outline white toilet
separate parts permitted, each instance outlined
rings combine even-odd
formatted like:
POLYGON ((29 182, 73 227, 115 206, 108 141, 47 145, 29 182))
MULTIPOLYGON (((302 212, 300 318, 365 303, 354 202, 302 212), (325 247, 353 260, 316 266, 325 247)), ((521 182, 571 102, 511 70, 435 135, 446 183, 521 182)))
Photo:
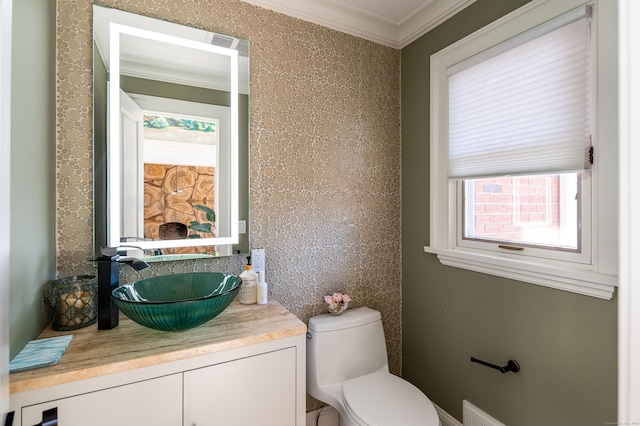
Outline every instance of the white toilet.
POLYGON ((363 307, 349 310, 338 316, 326 314, 313 317, 309 320, 307 346, 307 391, 311 396, 332 406, 339 412, 341 419, 341 426, 439 426, 439 418, 431 401, 415 386, 389 372, 386 346, 380 313, 370 308, 363 307))

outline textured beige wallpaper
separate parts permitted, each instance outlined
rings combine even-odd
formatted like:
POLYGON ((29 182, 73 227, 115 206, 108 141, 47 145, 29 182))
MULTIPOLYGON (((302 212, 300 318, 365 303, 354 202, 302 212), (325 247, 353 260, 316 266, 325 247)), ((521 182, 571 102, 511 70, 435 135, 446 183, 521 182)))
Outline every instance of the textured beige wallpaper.
MULTIPOLYGON (((382 311, 387 335, 391 371, 400 373, 401 326, 400 253, 400 51, 234 0, 99 0, 97 4, 243 38, 251 41, 250 158, 250 206, 252 247, 266 248, 269 293, 303 320, 323 311, 322 294, 343 289, 354 297, 353 307, 365 305, 382 311)), ((88 0, 57 0, 57 257, 59 277, 94 270, 90 260, 92 248, 92 2, 88 0)), ((233 257, 153 265, 138 275, 123 268, 124 279, 198 270, 218 270, 241 273, 244 258, 233 257)))

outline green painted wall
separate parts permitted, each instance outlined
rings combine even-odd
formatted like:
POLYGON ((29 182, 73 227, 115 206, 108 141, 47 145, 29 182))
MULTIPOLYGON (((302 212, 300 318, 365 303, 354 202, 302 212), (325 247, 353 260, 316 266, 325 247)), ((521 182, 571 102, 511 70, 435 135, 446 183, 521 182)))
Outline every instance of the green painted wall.
POLYGON ((55 104, 55 70, 54 63, 55 41, 55 2, 48 0, 21 0, 13 2, 11 133, 11 185, 10 300, 10 357, 14 356, 28 341, 36 337, 49 321, 48 312, 42 301, 42 291, 50 280, 55 278, 55 104))
POLYGON ((616 420, 617 359, 617 302, 602 300, 441 265, 435 256, 422 251, 429 241, 429 61, 431 55, 525 3, 525 0, 480 0, 402 50, 402 133, 403 325, 402 354, 403 376, 421 388, 435 403, 458 419, 462 421, 462 401, 466 399, 506 424, 513 426, 561 425, 566 426, 602 425, 616 420), (469 362, 471 356, 504 365, 510 359, 518 360, 522 372, 506 374, 469 362))

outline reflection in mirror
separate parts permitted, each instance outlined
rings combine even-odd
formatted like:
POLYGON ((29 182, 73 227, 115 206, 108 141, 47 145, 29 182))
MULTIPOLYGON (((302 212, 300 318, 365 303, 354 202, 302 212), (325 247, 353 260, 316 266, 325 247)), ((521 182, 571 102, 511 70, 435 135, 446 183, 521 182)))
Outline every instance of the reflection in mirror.
POLYGON ((94 5, 94 127, 95 249, 105 246, 135 246, 142 250, 132 249, 126 254, 152 256, 145 260, 166 260, 181 257, 217 256, 248 252, 248 42, 238 39, 94 5))

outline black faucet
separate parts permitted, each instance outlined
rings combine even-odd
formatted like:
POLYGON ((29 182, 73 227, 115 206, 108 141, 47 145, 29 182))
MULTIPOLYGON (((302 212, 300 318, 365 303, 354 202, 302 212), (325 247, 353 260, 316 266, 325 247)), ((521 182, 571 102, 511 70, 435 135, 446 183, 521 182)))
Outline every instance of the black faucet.
POLYGON ((119 322, 119 311, 117 307, 111 299, 111 292, 119 286, 120 263, 124 263, 128 264, 137 271, 147 268, 149 265, 145 262, 139 259, 130 257, 121 258, 117 247, 103 247, 101 251, 101 256, 94 260, 98 261, 98 330, 108 330, 117 327, 119 322))

